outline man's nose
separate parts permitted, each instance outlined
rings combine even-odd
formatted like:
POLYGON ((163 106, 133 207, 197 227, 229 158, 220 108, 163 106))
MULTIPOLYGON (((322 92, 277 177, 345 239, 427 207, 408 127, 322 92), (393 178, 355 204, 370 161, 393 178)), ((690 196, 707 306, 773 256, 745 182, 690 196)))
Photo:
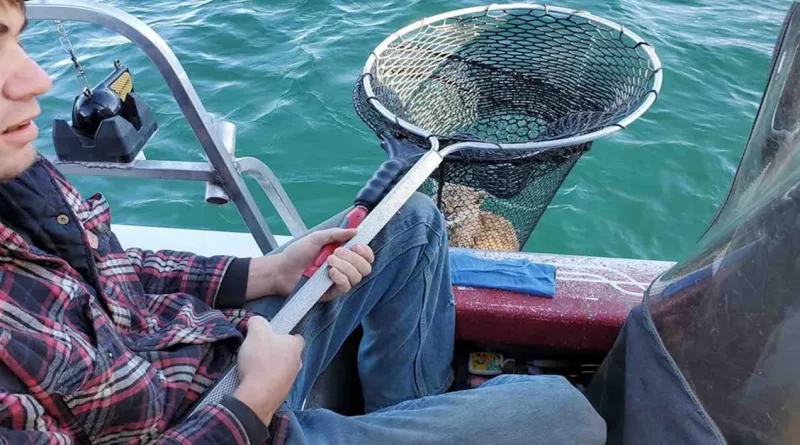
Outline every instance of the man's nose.
POLYGON ((3 93, 9 99, 17 101, 32 99, 48 91, 52 87, 52 82, 50 78, 44 70, 26 54, 23 53, 24 61, 22 65, 8 78, 3 87, 3 93))

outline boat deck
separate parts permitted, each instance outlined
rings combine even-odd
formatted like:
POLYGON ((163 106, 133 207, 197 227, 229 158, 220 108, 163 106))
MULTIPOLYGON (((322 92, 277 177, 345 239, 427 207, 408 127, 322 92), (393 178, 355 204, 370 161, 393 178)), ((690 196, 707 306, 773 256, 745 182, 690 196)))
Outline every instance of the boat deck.
MULTIPOLYGON (((457 318, 456 334, 459 339, 484 342, 513 344, 591 352, 605 352, 610 349, 629 311, 640 302, 644 291, 655 278, 670 267, 674 263, 656 261, 527 253, 478 252, 488 257, 523 257, 539 263, 555 264, 556 268, 556 297, 551 299, 498 290, 455 287, 457 318)), ((251 235, 242 233, 114 225, 114 230, 123 246, 134 246, 153 250, 166 249, 189 251, 204 255, 217 255, 224 254, 244 257, 259 256, 260 252, 251 235)), ((279 237, 279 242, 287 242, 289 237, 279 237)))
POLYGON ((520 344, 551 348, 596 352, 606 352, 611 348, 629 311, 641 302, 644 291, 654 279, 669 268, 674 263, 655 261, 529 253, 479 252, 487 257, 523 257, 539 263, 556 265, 556 296, 550 299, 497 290, 455 287, 457 310, 457 337, 461 339, 499 343, 520 344))

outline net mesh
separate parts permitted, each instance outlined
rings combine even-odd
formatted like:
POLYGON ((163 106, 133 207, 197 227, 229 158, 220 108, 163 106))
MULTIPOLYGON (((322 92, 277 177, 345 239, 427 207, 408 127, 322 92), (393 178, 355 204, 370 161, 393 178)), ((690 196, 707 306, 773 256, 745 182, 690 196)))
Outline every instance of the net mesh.
MULTIPOLYGON (((378 54, 368 74, 375 99, 368 99, 362 78, 357 82, 353 100, 359 117, 378 135, 389 134, 427 146, 428 142, 380 114, 369 101, 377 99, 392 114, 438 137, 442 146, 466 140, 510 144, 556 140, 586 134, 614 125, 635 111, 653 90, 654 64, 642 45, 627 34, 580 14, 541 9, 507 9, 461 15, 425 25, 396 39, 378 54)), ((421 190, 434 198, 447 219, 451 246, 501 250, 518 250, 522 248, 566 176, 591 143, 538 151, 484 150, 470 149, 451 154, 421 190)))

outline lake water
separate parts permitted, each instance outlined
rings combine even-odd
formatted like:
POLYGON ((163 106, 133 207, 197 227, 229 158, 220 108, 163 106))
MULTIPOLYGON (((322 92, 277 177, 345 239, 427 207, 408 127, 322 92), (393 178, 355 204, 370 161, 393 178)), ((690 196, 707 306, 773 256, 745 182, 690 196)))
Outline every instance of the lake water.
MULTIPOLYGON (((666 70, 661 97, 649 112, 631 127, 597 143, 576 166, 547 211, 524 250, 557 253, 676 260, 698 239, 727 193, 765 85, 771 52, 790 1, 698 0, 564 0, 556 5, 588 10, 632 29, 655 47, 666 70)), ((182 1, 176 0, 106 1, 142 19, 166 39, 180 59, 209 112, 238 124, 237 156, 258 156, 274 170, 309 227, 346 207, 384 157, 374 136, 353 112, 351 94, 354 83, 370 51, 387 35, 415 20, 449 10, 484 4, 476 1, 350 0, 281 1, 226 0, 182 1)), ((122 60, 133 71, 137 90, 156 111, 160 129, 145 151, 149 159, 202 161, 204 154, 161 78, 147 58, 124 38, 84 24, 69 23, 70 38, 94 85, 110 72, 114 58, 122 60)), ((241 231, 246 230, 233 206, 213 207, 205 204, 203 183, 72 177, 82 193, 88 195, 100 190, 111 201, 114 223, 241 231)), ((50 130, 53 118, 68 116, 79 87, 52 22, 33 23, 23 40, 30 54, 54 77, 54 88, 42 101, 39 150, 53 154, 50 130)), ((275 233, 288 233, 254 183, 250 184, 275 233)))

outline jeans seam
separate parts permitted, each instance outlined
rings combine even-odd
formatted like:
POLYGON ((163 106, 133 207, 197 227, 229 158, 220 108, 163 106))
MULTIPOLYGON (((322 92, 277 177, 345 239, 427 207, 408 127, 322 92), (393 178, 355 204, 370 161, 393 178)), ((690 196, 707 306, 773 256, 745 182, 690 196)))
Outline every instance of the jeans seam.
MULTIPOLYGON (((340 307, 326 308, 325 305, 336 304, 341 305, 355 293, 370 285, 374 279, 382 274, 393 261, 397 257, 407 253, 413 249, 420 248, 420 252, 413 256, 415 260, 415 268, 419 266, 417 273, 409 275, 399 286, 400 290, 411 281, 422 278, 424 289, 420 299, 422 306, 419 319, 415 328, 419 330, 418 348, 414 356, 414 382, 416 397, 428 394, 422 370, 423 335, 427 333, 429 322, 425 308, 429 306, 430 283, 430 266, 436 258, 436 254, 433 250, 439 251, 443 232, 425 219, 419 219, 395 229, 374 251, 375 255, 392 255, 387 261, 382 261, 380 268, 375 270, 367 277, 351 289, 345 297, 334 301, 315 305, 304 323, 310 330, 306 332, 301 332, 308 344, 312 343, 333 324, 341 311, 340 307), (393 249, 388 250, 392 244, 403 238, 408 238, 393 249), (424 226, 424 233, 419 233, 420 226, 424 226)), ((371 310, 378 308, 382 304, 392 300, 396 293, 382 296, 379 301, 371 310)))
MULTIPOLYGON (((427 385, 422 371, 423 363, 423 349, 421 346, 416 354, 414 367, 415 369, 415 377, 417 389, 417 397, 424 397, 441 393, 451 385, 454 378, 452 371, 442 385, 432 391, 428 391, 427 385)), ((427 315, 426 307, 430 304, 429 298, 431 289, 431 271, 426 267, 423 271, 425 278, 424 283, 425 287, 419 326, 419 344, 422 345, 427 338, 429 321, 427 315)), ((438 253, 438 248, 435 255, 426 253, 428 264, 435 264, 438 253)))
POLYGON ((417 407, 423 398, 439 395, 449 388, 452 384, 454 380, 454 375, 452 371, 451 372, 443 385, 442 385, 434 391, 419 395, 414 398, 388 405, 382 406, 375 408, 368 413, 369 416, 380 416, 386 414, 391 414, 400 411, 412 409, 417 407), (396 407, 402 404, 404 408, 386 410, 387 408, 396 407))
POLYGON ((422 370, 423 352, 423 347, 425 339, 427 335, 427 317, 426 308, 428 304, 430 289, 430 273, 427 267, 422 270, 423 286, 423 296, 421 299, 420 317, 417 325, 418 333, 418 347, 414 358, 415 382, 417 397, 421 396, 427 392, 424 378, 422 370))
POLYGON ((410 230, 415 228, 420 225, 424 225, 428 231, 433 233, 437 235, 437 238, 441 236, 440 231, 435 228, 430 224, 424 220, 419 220, 414 222, 407 227, 398 231, 395 235, 389 238, 378 247, 374 252, 376 255, 393 241, 399 237, 403 235, 410 230))
MULTIPOLYGON (((348 298, 353 294, 365 286, 382 273, 388 263, 387 261, 380 269, 372 271, 366 279, 360 282, 348 292, 347 296, 339 297, 342 298, 348 298)), ((319 328, 307 333, 303 333, 307 342, 313 341, 319 334, 327 328, 336 317, 328 317, 328 320, 323 323, 315 323, 319 328)), ((421 224, 426 225, 429 229, 433 230, 428 224, 423 221, 419 221, 406 228, 382 244, 381 248, 377 249, 374 253, 376 255, 387 245, 392 241, 403 234, 421 224)), ((423 241, 409 246, 399 254, 404 253, 413 248, 424 245, 423 241)), ((312 307, 312 311, 318 312, 319 303, 312 307)), ((324 304, 332 304, 333 302, 325 302, 324 304)), ((309 317, 306 323, 309 323, 311 318, 309 317)), ((341 302, 335 302, 337 304, 341 304, 341 302)))
MULTIPOLYGON (((393 237, 382 246, 384 246, 405 232, 412 229, 421 224, 425 225, 429 232, 435 234, 435 242, 430 236, 426 237, 426 241, 422 243, 410 245, 408 248, 398 253, 398 255, 406 252, 413 248, 421 246, 439 245, 439 240, 442 234, 429 224, 423 221, 419 221, 406 229, 406 230, 393 237)), ((422 249, 418 262, 421 262, 421 257, 425 257, 429 262, 423 266, 422 271, 424 271, 432 262, 431 256, 428 251, 430 249, 422 249)), ((382 298, 380 302, 374 306, 373 310, 379 308, 381 305, 391 301, 394 296, 393 294, 390 298, 382 298)), ((410 275, 400 287, 405 286, 408 282, 416 277, 416 275, 410 275)), ((380 274, 380 271, 372 273, 367 281, 380 274)), ((376 255, 380 250, 380 248, 376 253, 376 255)), ((364 282, 358 284, 362 285, 364 282)))

